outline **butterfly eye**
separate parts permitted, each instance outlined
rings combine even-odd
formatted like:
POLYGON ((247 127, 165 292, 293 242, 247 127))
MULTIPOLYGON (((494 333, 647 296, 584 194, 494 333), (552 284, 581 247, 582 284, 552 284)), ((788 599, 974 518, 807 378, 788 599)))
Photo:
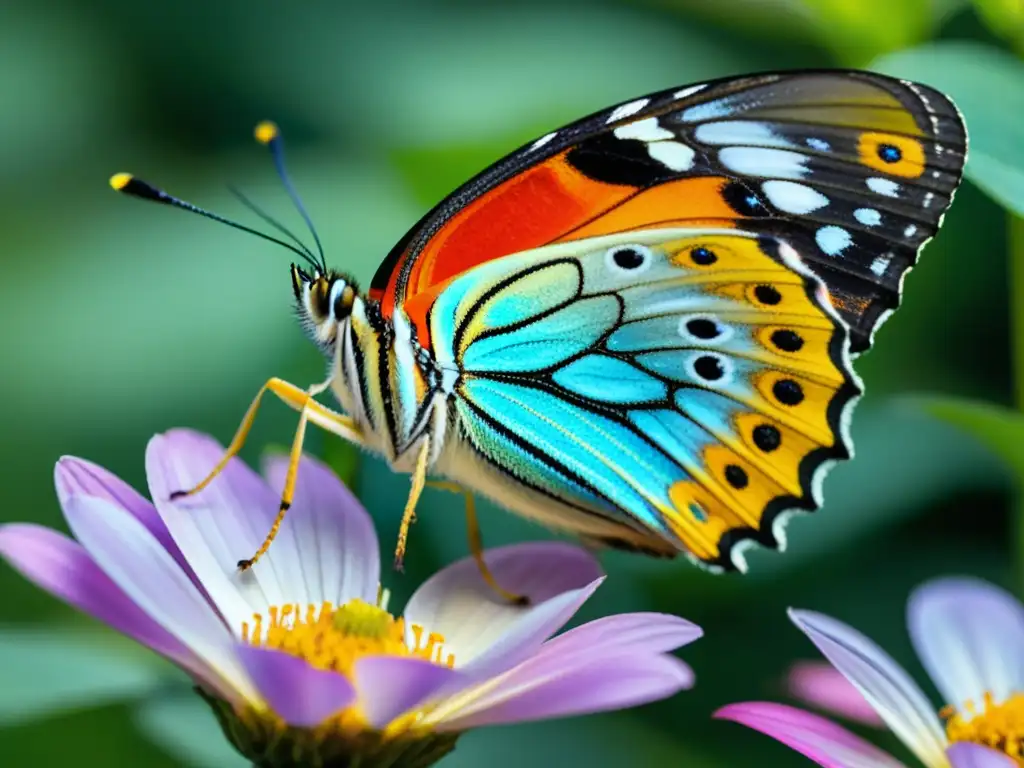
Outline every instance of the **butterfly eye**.
POLYGON ((636 273, 645 269, 650 265, 653 255, 650 249, 641 245, 623 245, 609 249, 606 255, 606 262, 613 271, 621 272, 636 273))
POLYGON ((356 293, 352 286, 343 280, 338 279, 332 287, 330 304, 332 308, 335 319, 340 321, 348 317, 351 313, 355 298, 356 293))

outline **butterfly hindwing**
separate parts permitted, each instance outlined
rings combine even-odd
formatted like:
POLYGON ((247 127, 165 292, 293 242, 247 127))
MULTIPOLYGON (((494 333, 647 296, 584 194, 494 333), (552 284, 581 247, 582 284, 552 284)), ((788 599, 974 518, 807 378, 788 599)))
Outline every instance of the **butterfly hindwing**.
POLYGON ((525 145, 460 188, 424 217, 393 250, 374 278, 370 296, 379 300, 385 318, 400 304, 419 327, 421 344, 430 344, 423 313, 447 280, 491 260, 551 244, 629 231, 681 226, 735 228, 767 234, 790 244, 827 287, 833 305, 850 327, 852 352, 867 349, 877 324, 898 305, 902 279, 922 245, 934 234, 960 180, 967 147, 963 122, 950 100, 928 87, 869 73, 828 70, 757 75, 660 92, 595 114, 525 145))
POLYGON ((849 456, 843 422, 860 389, 847 361, 848 339, 845 324, 836 317, 821 286, 785 241, 740 230, 675 228, 614 235, 558 244, 492 261, 452 281, 437 297, 429 313, 430 330, 441 367, 459 370, 454 402, 465 437, 480 456, 523 484, 676 548, 712 566, 743 566, 735 545, 747 538, 778 546, 779 530, 773 525, 785 509, 815 508, 815 474, 826 461, 849 456))

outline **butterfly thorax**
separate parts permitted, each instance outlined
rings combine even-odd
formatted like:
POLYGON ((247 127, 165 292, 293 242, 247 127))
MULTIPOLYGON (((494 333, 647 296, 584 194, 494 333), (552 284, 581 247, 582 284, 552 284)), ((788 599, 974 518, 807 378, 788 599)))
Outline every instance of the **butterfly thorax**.
POLYGON ((356 296, 349 316, 340 323, 332 364, 332 388, 344 410, 356 421, 366 438, 367 445, 384 456, 396 471, 411 471, 425 441, 430 445, 429 457, 432 463, 441 452, 447 429, 447 390, 451 390, 455 378, 442 370, 428 350, 419 344, 404 311, 396 311, 390 320, 383 320, 375 303, 356 296))

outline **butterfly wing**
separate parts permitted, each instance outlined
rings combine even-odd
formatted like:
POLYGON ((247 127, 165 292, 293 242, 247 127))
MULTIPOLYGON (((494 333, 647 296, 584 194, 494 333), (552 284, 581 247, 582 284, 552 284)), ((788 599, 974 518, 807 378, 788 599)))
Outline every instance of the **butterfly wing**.
POLYGON ((524 250, 616 232, 674 226, 717 226, 771 234, 789 243, 828 288, 832 303, 849 326, 853 352, 869 348, 875 328, 899 302, 902 279, 923 244, 934 234, 960 180, 966 151, 966 134, 958 111, 945 96, 925 86, 864 72, 827 70, 756 75, 660 92, 602 111, 527 144, 462 186, 432 210, 398 243, 376 273, 370 292, 387 319, 401 305, 417 328, 420 344, 429 349, 428 308, 450 279, 475 266, 524 250))
MULTIPOLYGON (((459 372, 453 398, 461 439, 478 457, 524 486, 564 506, 606 519, 629 533, 611 538, 664 550, 666 544, 714 567, 743 567, 740 542, 752 539, 768 546, 779 546, 783 511, 815 508, 817 475, 826 462, 850 455, 844 422, 860 390, 847 360, 848 330, 832 308, 821 285, 785 241, 743 230, 672 228, 588 238, 494 260, 452 281, 434 302, 428 318, 440 367, 459 372)), ((452 463, 447 470, 471 488, 479 482, 478 461, 452 463)))

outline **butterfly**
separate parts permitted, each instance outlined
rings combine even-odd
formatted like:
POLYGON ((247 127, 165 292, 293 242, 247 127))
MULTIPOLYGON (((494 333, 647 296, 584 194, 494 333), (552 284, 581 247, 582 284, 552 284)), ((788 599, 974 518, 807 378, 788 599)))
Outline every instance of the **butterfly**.
MULTIPOLYGON (((598 545, 670 557, 681 553, 712 570, 745 570, 744 550, 752 543, 782 549, 789 514, 818 508, 827 467, 852 455, 847 426, 862 387, 850 361, 872 346, 875 331, 900 302, 902 280, 939 226, 962 176, 967 140, 963 119, 949 98, 926 86, 862 71, 824 70, 757 74, 666 90, 619 104, 535 139, 472 178, 426 213, 385 257, 364 294, 350 275, 328 268, 313 227, 319 253, 300 245, 287 229, 249 205, 297 245, 272 238, 304 258, 290 270, 299 317, 330 363, 328 380, 307 390, 273 378, 253 403, 223 462, 192 493, 200 491, 241 447, 263 392, 270 390, 301 413, 278 522, 289 506, 306 424, 312 422, 384 457, 395 470, 413 475, 399 540, 399 556, 428 474, 447 477, 447 488, 488 496, 510 510, 598 545), (330 388, 342 409, 330 410, 313 398, 330 388)), ((119 191, 184 208, 253 232, 124 173, 111 179, 119 191)), ((307 225, 310 220, 287 180, 277 127, 266 122, 257 128, 307 225)), ((267 550, 272 534, 254 557, 238 564, 248 568, 267 550)))

